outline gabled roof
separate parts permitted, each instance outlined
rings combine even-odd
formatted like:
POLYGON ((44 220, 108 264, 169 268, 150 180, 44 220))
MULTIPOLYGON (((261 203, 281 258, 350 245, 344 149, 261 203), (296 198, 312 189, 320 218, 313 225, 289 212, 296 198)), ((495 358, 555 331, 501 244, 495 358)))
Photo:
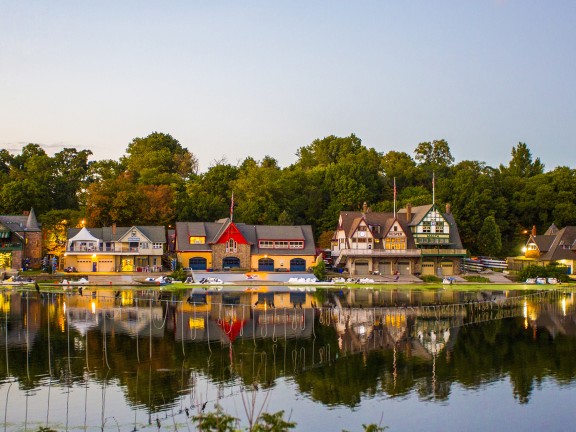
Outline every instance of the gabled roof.
MULTIPOLYGON (((146 238, 155 243, 166 243, 166 229, 162 226, 136 226, 132 227, 115 227, 115 234, 113 227, 91 228, 81 228, 86 230, 94 237, 104 242, 117 242, 130 230, 137 228, 146 238)), ((82 230, 78 228, 70 228, 68 231, 68 239, 70 239, 77 235, 82 230)))
MULTIPOLYGON (((363 218, 369 226, 381 226, 380 232, 382 233, 386 225, 393 216, 393 212, 368 212, 364 213, 359 211, 352 211, 348 212, 344 211, 339 213, 342 221, 341 229, 345 232, 346 237, 350 237, 359 222, 359 220, 363 218)), ((376 237, 381 238, 381 234, 379 236, 375 234, 376 237)))
POLYGON ((554 223, 547 229, 547 231, 543 234, 546 235, 551 235, 556 236, 560 230, 559 229, 554 223))
MULTIPOLYGON (((411 211, 412 215, 411 220, 409 223, 410 226, 415 226, 419 224, 422 220, 431 210, 435 206, 432 204, 425 205, 413 207, 412 206, 411 211)), ((407 212, 405 208, 398 211, 399 214, 404 214, 406 218, 407 212)))
POLYGON ((340 212, 341 225, 339 229, 343 230, 347 238, 351 237, 359 222, 363 218, 370 227, 381 226, 380 230, 372 230, 372 235, 376 238, 384 239, 396 220, 399 223, 407 238, 407 248, 411 249, 416 247, 411 227, 419 224, 432 209, 435 207, 450 226, 450 244, 452 248, 459 249, 463 249, 463 247, 455 219, 452 213, 444 213, 439 210, 437 206, 431 204, 411 208, 411 219, 409 223, 407 220, 407 209, 402 209, 397 212, 396 219, 393 212, 362 212, 358 211, 348 212, 340 212))
POLYGON ((531 236, 529 241, 530 243, 530 240, 534 242, 538 248, 541 254, 545 253, 550 250, 550 248, 552 245, 556 237, 555 235, 539 235, 535 236, 531 236))
POLYGON ((275 240, 298 241, 304 241, 304 249, 273 249, 273 255, 310 255, 314 256, 316 252, 315 244, 312 229, 310 225, 289 226, 281 226, 283 225, 273 226, 259 225, 253 226, 245 225, 246 229, 246 234, 252 229, 255 235, 253 240, 247 235, 244 236, 252 243, 251 254, 262 254, 270 251, 270 249, 259 248, 259 240, 275 240))
POLYGON ((566 259, 568 260, 572 260, 576 259, 576 254, 573 249, 576 241, 576 226, 569 226, 559 230, 555 236, 535 236, 538 237, 546 237, 547 240, 553 237, 553 239, 545 253, 541 254, 539 259, 545 261, 554 261, 566 259))
POLYGON ((38 223, 33 209, 27 214, 19 215, 0 215, 0 223, 1 223, 12 232, 37 232, 41 231, 40 225, 38 223))
MULTIPOLYGON (((249 225, 241 223, 234 223, 235 226, 251 247, 251 254, 265 253, 271 249, 259 249, 259 240, 269 240, 304 241, 304 249, 273 249, 274 255, 315 255, 315 246, 312 229, 310 225, 294 226, 249 225)), ((231 225, 230 219, 222 219, 216 222, 176 222, 176 251, 212 251, 210 243, 214 243, 225 233, 227 228, 231 225), (189 244, 189 238, 192 236, 205 237, 205 244, 189 244)))

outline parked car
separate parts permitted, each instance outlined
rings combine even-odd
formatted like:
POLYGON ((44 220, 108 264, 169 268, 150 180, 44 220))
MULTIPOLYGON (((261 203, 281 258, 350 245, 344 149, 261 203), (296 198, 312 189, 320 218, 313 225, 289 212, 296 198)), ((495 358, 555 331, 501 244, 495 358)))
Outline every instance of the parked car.
POLYGON ((65 272, 69 273, 73 272, 77 272, 77 269, 73 266, 69 266, 64 269, 65 272))

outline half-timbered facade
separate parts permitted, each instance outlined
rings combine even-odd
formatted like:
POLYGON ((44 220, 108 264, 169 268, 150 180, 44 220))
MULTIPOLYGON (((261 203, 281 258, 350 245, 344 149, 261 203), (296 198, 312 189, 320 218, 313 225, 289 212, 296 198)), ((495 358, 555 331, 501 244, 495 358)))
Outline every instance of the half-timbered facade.
POLYGON ((462 245, 455 222, 448 205, 445 213, 441 212, 436 205, 430 205, 414 207, 408 206, 395 214, 391 212, 371 212, 365 204, 363 212, 341 212, 337 229, 332 240, 332 255, 336 266, 346 268, 353 275, 380 274, 384 275, 405 274, 425 274, 445 276, 459 273, 461 258, 467 255, 462 245))

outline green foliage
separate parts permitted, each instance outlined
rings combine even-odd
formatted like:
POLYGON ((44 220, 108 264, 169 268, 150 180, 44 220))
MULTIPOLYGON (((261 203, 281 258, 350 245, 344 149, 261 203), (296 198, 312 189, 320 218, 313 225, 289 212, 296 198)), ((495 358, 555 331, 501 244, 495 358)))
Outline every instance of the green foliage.
POLYGON ((173 272, 171 273, 170 277, 175 280, 182 281, 186 280, 187 274, 185 270, 179 265, 177 269, 173 272))
POLYGON ((545 266, 531 265, 523 269, 518 273, 518 277, 520 281, 524 281, 529 278, 535 278, 539 277, 548 278, 555 278, 561 282, 565 282, 569 281, 569 277, 567 273, 568 268, 566 266, 560 265, 556 263, 552 263, 545 266))
POLYGON ((479 233, 477 242, 480 253, 484 255, 495 257, 499 254, 502 248, 502 243, 500 230, 497 224, 494 216, 490 215, 485 218, 479 233))
POLYGON ((321 281, 325 280, 326 278, 326 267, 325 263, 323 259, 320 259, 318 263, 313 267, 313 272, 317 279, 321 281))
POLYGON ((51 157, 37 144, 26 144, 19 155, 0 149, 0 214, 19 214, 33 207, 39 218, 52 210, 75 211, 86 214, 87 226, 134 225, 169 225, 177 221, 213 221, 230 216, 230 199, 233 191, 235 199, 234 221, 252 224, 312 225, 316 239, 336 228, 340 211, 359 211, 365 201, 375 211, 392 211, 394 204, 393 184, 396 180, 398 210, 409 203, 415 206, 432 203, 432 171, 435 175, 436 203, 440 206, 450 202, 463 244, 471 253, 503 256, 515 253, 527 237, 521 233, 535 225, 541 234, 554 222, 559 228, 576 224, 576 169, 559 167, 547 173, 538 158, 534 158, 525 142, 512 147, 510 162, 495 169, 479 161, 462 161, 455 164, 447 141, 440 140, 418 143, 413 158, 405 152, 391 151, 383 154, 364 146, 360 138, 352 134, 346 137, 328 136, 298 149, 296 163, 283 169, 273 157, 265 156, 260 162, 250 157, 236 165, 228 164, 225 160, 217 161, 203 173, 198 173, 198 160, 170 134, 155 132, 143 138, 135 138, 128 144, 125 156, 118 160, 89 161, 91 151, 66 148, 51 157), (500 230, 500 249, 497 243, 500 230))
POLYGON ((283 432, 287 431, 296 427, 296 423, 284 420, 284 410, 272 414, 268 413, 262 413, 258 419, 257 423, 253 427, 250 432, 283 432))
POLYGON ((200 431, 207 432, 213 431, 216 432, 229 432, 240 431, 237 427, 238 419, 225 413, 220 405, 216 405, 216 409, 214 412, 202 413, 192 417, 193 422, 197 424, 200 431))
POLYGON ((436 276, 432 275, 421 275, 420 278, 422 281, 432 283, 437 283, 442 282, 442 279, 436 276))
POLYGON ((468 282, 481 283, 490 283, 490 279, 488 279, 488 278, 476 275, 467 275, 462 277, 468 282))

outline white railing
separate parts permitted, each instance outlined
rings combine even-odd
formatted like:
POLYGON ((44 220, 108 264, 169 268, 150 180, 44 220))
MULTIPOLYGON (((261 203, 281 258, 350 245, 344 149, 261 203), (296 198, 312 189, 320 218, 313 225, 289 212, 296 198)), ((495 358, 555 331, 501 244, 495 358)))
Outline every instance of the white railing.
POLYGON ((343 255, 355 257, 395 257, 402 256, 417 257, 421 256, 421 249, 401 249, 397 250, 377 249, 341 249, 338 255, 343 256, 343 255))

